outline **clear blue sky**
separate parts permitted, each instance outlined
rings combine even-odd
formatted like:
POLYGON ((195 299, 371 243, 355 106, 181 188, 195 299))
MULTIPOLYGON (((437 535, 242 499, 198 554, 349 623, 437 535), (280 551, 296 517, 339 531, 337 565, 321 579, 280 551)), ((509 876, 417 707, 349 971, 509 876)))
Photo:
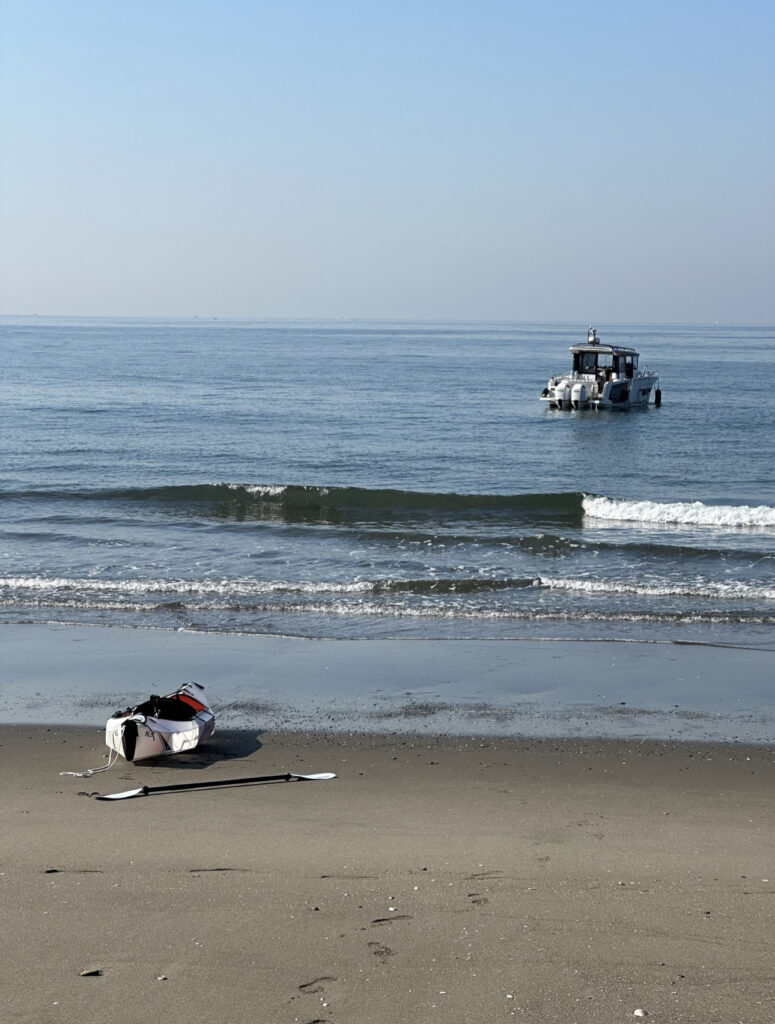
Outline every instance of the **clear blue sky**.
POLYGON ((403 317, 519 320, 775 322, 775 2, 769 0, 113 0, 0 0, 0 249, 0 312, 12 314, 286 317, 403 317))

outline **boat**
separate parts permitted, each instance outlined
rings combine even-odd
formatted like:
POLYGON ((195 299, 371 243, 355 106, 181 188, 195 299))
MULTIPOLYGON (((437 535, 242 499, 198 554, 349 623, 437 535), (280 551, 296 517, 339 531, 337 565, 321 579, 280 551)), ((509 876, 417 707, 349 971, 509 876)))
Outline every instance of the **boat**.
POLYGON ((128 761, 138 761, 190 750, 209 739, 214 734, 215 716, 205 696, 202 684, 191 682, 164 696, 154 695, 139 705, 114 712, 107 722, 105 737, 107 746, 128 761))
POLYGON ((573 357, 572 369, 568 372, 555 375, 549 380, 540 397, 551 408, 563 410, 622 408, 647 405, 653 395, 654 406, 661 406, 661 393, 658 373, 647 368, 639 368, 639 353, 629 347, 601 344, 595 328, 589 327, 587 343, 570 346, 573 357))

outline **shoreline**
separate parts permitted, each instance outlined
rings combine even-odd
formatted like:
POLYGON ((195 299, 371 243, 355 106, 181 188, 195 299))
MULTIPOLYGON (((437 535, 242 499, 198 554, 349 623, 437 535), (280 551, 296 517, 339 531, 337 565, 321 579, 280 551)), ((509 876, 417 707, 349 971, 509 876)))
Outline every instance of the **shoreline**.
POLYGON ((357 737, 227 730, 197 751, 135 766, 122 761, 107 773, 86 779, 61 777, 60 770, 91 766, 105 745, 91 727, 0 726, 4 787, 1 885, 9 944, 0 990, 8 1021, 134 1024, 141 1014, 181 1024, 192 1015, 226 1024, 366 1024, 509 1020, 573 1021, 583 1024, 632 1019, 636 1008, 670 1024, 771 1024, 774 997, 771 856, 775 827, 771 806, 775 749, 731 744, 573 740, 494 740, 372 735, 357 737), (174 792, 117 802, 97 802, 90 795, 159 785, 250 777, 288 771, 335 771, 337 779, 174 792))
POLYGON ((335 640, 132 629, 109 626, 0 625, 0 654, 5 668, 0 687, 0 723, 103 725, 114 708, 137 704, 153 692, 166 693, 192 679, 204 685, 216 713, 217 728, 261 728, 271 731, 469 736, 629 738, 766 744, 775 741, 775 709, 771 681, 775 673, 775 650, 675 643, 557 640, 335 640))

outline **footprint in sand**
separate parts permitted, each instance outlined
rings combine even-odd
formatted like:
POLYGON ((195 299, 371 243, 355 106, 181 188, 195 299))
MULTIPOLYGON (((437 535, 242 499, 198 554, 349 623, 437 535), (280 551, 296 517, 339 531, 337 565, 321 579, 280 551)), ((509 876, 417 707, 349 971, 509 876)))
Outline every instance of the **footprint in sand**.
POLYGON ((479 893, 474 892, 467 894, 469 899, 473 905, 485 905, 489 903, 489 899, 479 893))
POLYGON ((385 959, 394 954, 391 948, 379 942, 373 942, 366 943, 373 955, 383 959, 385 959))
POLYGON ((338 980, 332 976, 321 976, 298 986, 300 991, 304 994, 314 994, 323 992, 326 984, 338 980))

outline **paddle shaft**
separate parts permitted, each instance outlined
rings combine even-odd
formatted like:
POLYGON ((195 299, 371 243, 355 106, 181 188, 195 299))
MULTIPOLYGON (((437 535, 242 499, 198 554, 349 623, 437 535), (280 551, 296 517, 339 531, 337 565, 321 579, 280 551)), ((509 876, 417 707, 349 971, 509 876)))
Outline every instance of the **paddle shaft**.
POLYGON ((294 778, 305 778, 292 773, 223 780, 211 780, 200 782, 184 783, 153 787, 145 786, 141 788, 146 794, 181 790, 190 790, 210 788, 267 782, 288 781, 294 778))

